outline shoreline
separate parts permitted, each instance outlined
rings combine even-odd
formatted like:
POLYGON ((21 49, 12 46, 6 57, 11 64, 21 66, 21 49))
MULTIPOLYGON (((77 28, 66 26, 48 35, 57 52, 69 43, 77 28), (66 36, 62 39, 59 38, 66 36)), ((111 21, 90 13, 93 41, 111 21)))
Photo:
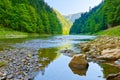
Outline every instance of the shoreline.
POLYGON ((39 70, 40 70, 41 63, 40 65, 39 60, 38 52, 35 50, 30 49, 26 49, 22 48, 24 49, 11 49, 5 50, 0 52, 0 60, 1 62, 5 62, 6 64, 0 67, 0 80, 7 80, 5 79, 10 80, 14 80, 12 79, 17 80, 21 79, 24 80, 29 80, 33 79, 35 74, 34 73, 39 70))
POLYGON ((120 52, 119 49, 120 51, 120 37, 115 37, 111 36, 113 37, 109 36, 103 36, 99 37, 92 41, 80 44, 79 47, 80 48, 82 52, 80 53, 86 54, 88 58, 90 58, 98 60, 113 61, 114 61, 120 58, 120 55, 115 55, 116 54, 120 52), (114 56, 113 54, 114 53, 114 56))
MULTIPOLYGON (((2 51, 0 51, 0 62, 4 62, 0 68, 0 78, 1 80, 8 79, 24 79, 28 80, 29 79, 33 79, 33 78, 37 71, 42 69, 42 67, 40 63, 39 62, 39 53, 38 51, 33 49, 23 48, 19 49, 15 48, 13 49, 6 49, 2 51)), ((120 37, 109 37, 101 36, 103 37, 99 37, 94 40, 87 42, 83 43, 79 43, 81 44, 77 47, 82 51, 81 53, 85 54, 87 57, 88 62, 90 61, 95 62, 93 61, 100 63, 105 63, 113 66, 118 67, 120 68, 120 55, 115 56, 117 57, 112 56, 112 53, 109 55, 111 55, 109 58, 107 53, 104 52, 109 52, 113 51, 113 52, 120 49, 120 37), (105 55, 107 54, 107 58, 105 55)), ((68 49, 69 50, 62 50, 61 53, 67 53, 63 55, 66 55, 72 57, 74 55, 78 54, 73 51, 68 49)))
MULTIPOLYGON (((114 66, 112 67, 115 68, 113 67, 118 67, 120 71, 120 38, 119 36, 114 37, 116 36, 102 36, 100 37, 99 37, 92 41, 80 44, 79 47, 80 48, 82 52, 81 53, 86 55, 88 59, 86 60, 90 61, 94 61, 97 62, 101 64, 104 63, 110 65, 114 66)), ((106 80, 119 80, 120 78, 119 79, 120 75, 120 72, 118 73, 113 73, 108 75, 106 80), (116 75, 118 76, 115 76, 116 75)))

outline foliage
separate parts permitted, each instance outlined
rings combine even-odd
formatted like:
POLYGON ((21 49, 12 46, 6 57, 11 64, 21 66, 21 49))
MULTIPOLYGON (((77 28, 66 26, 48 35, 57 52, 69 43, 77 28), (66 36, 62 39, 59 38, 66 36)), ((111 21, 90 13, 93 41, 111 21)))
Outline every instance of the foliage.
POLYGON ((109 28, 113 27, 117 25, 120 25, 120 12, 119 14, 120 10, 120 4, 119 6, 120 1, 118 0, 110 1, 112 0, 104 0, 103 2, 94 8, 92 9, 88 12, 82 14, 80 18, 76 20, 71 28, 70 33, 71 34, 77 34, 84 33, 88 33, 92 34, 98 32, 102 30, 105 30, 109 28))
POLYGON ((111 28, 103 31, 97 32, 99 33, 94 33, 98 35, 103 35, 116 36, 120 36, 120 26, 116 26, 118 27, 111 28))
POLYGON ((60 34, 62 33, 62 29, 61 25, 56 16, 56 15, 52 9, 53 8, 51 8, 42 0, 0 0, 0 26, 2 26, 13 29, 14 30, 26 32, 32 33, 36 33, 36 32, 40 34, 60 34))
POLYGON ((56 13, 58 18, 61 23, 62 27, 62 34, 66 34, 65 35, 69 34, 70 28, 72 24, 72 23, 66 20, 58 11, 54 9, 55 13, 56 13))

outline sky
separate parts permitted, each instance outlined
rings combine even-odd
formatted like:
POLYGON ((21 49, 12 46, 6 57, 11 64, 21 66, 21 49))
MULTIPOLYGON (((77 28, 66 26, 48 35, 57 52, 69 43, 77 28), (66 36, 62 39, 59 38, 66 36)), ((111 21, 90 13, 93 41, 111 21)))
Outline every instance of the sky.
POLYGON ((57 10, 63 15, 65 15, 77 13, 89 11, 90 6, 92 8, 98 5, 102 0, 44 0, 47 4, 48 2, 48 5, 57 10))

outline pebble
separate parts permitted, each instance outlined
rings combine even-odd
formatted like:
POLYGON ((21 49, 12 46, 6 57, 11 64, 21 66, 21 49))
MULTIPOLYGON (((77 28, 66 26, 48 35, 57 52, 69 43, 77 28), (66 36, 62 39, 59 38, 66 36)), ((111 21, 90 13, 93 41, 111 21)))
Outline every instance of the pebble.
POLYGON ((38 52, 33 50, 32 52, 32 50, 28 50, 23 48, 24 49, 14 49, 6 50, 1 53, 0 54, 0 61, 3 60, 8 62, 8 65, 4 67, 0 67, 0 80, 31 80, 31 77, 28 77, 32 75, 31 71, 32 72, 35 72, 35 70, 39 70, 38 65, 35 64, 39 64, 38 60, 39 62, 38 55, 37 56, 38 52))
POLYGON ((12 79, 13 78, 13 74, 9 74, 11 75, 7 75, 8 80, 9 79, 12 79))

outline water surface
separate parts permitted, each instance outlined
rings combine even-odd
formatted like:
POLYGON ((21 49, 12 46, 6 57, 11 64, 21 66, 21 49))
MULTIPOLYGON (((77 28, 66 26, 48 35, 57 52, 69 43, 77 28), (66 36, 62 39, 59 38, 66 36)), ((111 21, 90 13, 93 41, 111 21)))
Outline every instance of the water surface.
POLYGON ((60 53, 61 50, 67 49, 71 49, 78 53, 80 53, 80 49, 77 48, 77 46, 81 43, 83 43, 87 41, 92 40, 97 37, 93 36, 84 36, 74 35, 71 35, 67 36, 49 36, 31 37, 27 38, 9 39, 1 39, 0 42, 0 50, 10 47, 8 48, 26 48, 38 50, 39 58, 40 70, 36 71, 35 74, 34 80, 105 80, 107 75, 111 73, 116 73, 120 71, 120 69, 116 68, 112 69, 114 67, 109 65, 104 64, 100 64, 93 62, 89 62, 89 67, 85 69, 81 70, 78 70, 70 68, 69 65, 68 65, 71 59, 71 57, 66 56, 60 53))

